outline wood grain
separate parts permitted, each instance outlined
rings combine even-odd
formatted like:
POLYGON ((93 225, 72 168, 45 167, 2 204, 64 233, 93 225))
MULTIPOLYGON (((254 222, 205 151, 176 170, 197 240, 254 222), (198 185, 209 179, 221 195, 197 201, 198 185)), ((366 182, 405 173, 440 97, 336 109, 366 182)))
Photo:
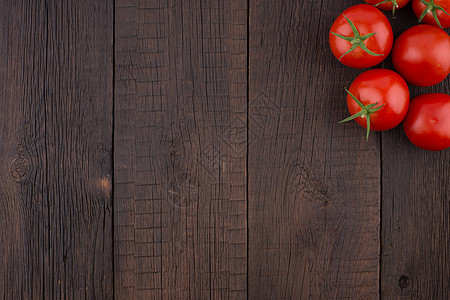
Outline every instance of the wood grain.
POLYGON ((250 4, 249 97, 249 133, 254 135, 249 145, 249 296, 253 299, 339 299, 348 298, 377 299, 379 294, 378 276, 379 250, 380 170, 379 139, 377 134, 372 135, 369 143, 365 142, 363 130, 354 124, 338 125, 338 121, 347 117, 344 86, 348 86, 359 72, 342 66, 334 58, 329 50, 327 33, 333 20, 348 5, 343 1, 261 1, 251 0, 250 4))
POLYGON ((0 238, 0 295, 3 299, 11 299, 112 298, 112 235, 111 186, 112 164, 111 156, 112 140, 112 23, 113 12, 112 1, 1 1, 0 25, 0 99, 2 107, 0 114, 0 238))
MULTIPOLYGON (((387 299, 450 299, 450 180, 450 149, 439 152, 432 152, 418 149, 408 141, 401 126, 399 127, 382 135, 382 246, 381 273, 381 297, 387 299)), ((393 27, 396 37, 408 28, 417 24, 410 5, 399 11, 393 27)), ((411 98, 426 93, 438 92, 450 94, 450 77, 443 82, 430 88, 423 88, 410 86, 411 98)), ((392 69, 392 64, 388 60, 384 66, 392 69)))
POLYGON ((449 219, 450 209, 449 201, 450 191, 450 152, 447 150, 443 152, 433 153, 414 148, 405 138, 403 131, 399 130, 394 133, 383 136, 383 213, 382 289, 383 298, 410 299, 450 299, 450 282, 449 249, 450 241, 450 223, 449 219))
POLYGON ((115 176, 115 290, 117 299, 209 299, 246 298, 246 187, 247 69, 246 64, 247 50, 247 5, 242 0, 176 1, 172 0, 144 1, 117 0, 116 5, 115 47, 116 67, 114 158, 115 176))
MULTIPOLYGON (((58 1, 0 0, 0 285, 0 297, 6 299, 372 299, 450 299, 450 279, 450 151, 434 152, 419 150, 408 142, 401 127, 381 134, 373 132, 368 143, 364 131, 353 122, 340 125, 338 121, 347 117, 344 90, 361 71, 341 66, 329 51, 327 32, 337 15, 352 4, 348 1, 296 0, 74 0, 58 1)), ((396 36, 417 23, 409 4, 389 18, 396 36)), ((412 96, 430 92, 450 92, 450 78, 431 88, 410 87, 412 96)), ((389 58, 379 66, 393 69, 389 58)))

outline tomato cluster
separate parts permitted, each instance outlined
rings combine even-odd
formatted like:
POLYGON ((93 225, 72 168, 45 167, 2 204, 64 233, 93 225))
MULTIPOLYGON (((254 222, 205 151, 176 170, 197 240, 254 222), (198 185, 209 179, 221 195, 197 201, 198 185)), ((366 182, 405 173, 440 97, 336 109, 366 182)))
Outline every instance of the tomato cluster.
POLYGON ((432 151, 438 151, 450 148, 450 95, 440 93, 420 95, 411 100, 407 83, 421 87, 427 87, 435 85, 446 79, 450 73, 450 36, 443 30, 450 27, 450 0, 412 0, 413 10, 419 21, 426 24, 413 26, 404 32, 394 41, 392 28, 388 19, 379 9, 392 11, 394 15, 396 10, 403 7, 411 0, 363 0, 368 4, 358 4, 347 9, 338 16, 332 25, 329 34, 329 43, 333 54, 342 64, 354 68, 367 68, 375 66, 387 58, 390 53, 396 72, 386 69, 373 69, 362 73, 353 82, 347 91, 347 105, 351 116, 340 122, 353 120, 366 129, 366 135, 368 140, 370 130, 383 131, 391 129, 403 122, 404 131, 409 140, 418 147, 432 151))

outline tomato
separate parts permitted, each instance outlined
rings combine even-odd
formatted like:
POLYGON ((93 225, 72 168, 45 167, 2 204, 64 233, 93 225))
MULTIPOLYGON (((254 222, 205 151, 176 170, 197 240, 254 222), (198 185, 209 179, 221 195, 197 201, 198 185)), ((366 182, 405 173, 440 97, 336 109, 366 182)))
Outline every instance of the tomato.
POLYGON ((371 129, 377 131, 383 131, 391 129, 399 125, 406 115, 408 110, 410 97, 408 87, 406 82, 400 75, 393 71, 385 69, 374 69, 362 73, 354 80, 347 92, 347 104, 349 112, 352 116, 340 122, 350 121, 354 119, 358 124, 367 129, 367 139, 371 129))
POLYGON ((446 149, 450 147, 450 96, 442 93, 435 93, 421 95, 413 99, 406 117, 403 123, 403 127, 406 135, 413 144, 425 150, 438 151, 446 149))
POLYGON ((440 28, 445 29, 450 28, 450 1, 446 0, 412 0, 412 6, 413 10, 419 21, 424 23, 440 27, 440 28))
POLYGON ((391 26, 385 15, 373 6, 362 4, 350 7, 341 14, 337 18, 332 25, 329 34, 329 43, 334 56, 342 63, 347 66, 357 68, 367 68, 378 64, 388 56, 392 48, 393 40, 393 34, 391 26))
POLYGON ((392 52, 392 59, 395 69, 411 84, 423 87, 431 86, 437 84, 445 79, 450 74, 450 38, 446 32, 434 26, 428 25, 418 25, 409 29, 400 35, 395 42, 392 52))
POLYGON ((384 10, 388 10, 388 11, 392 10, 393 15, 394 14, 396 9, 398 9, 403 7, 411 0, 363 0, 368 4, 373 5, 379 9, 384 10))

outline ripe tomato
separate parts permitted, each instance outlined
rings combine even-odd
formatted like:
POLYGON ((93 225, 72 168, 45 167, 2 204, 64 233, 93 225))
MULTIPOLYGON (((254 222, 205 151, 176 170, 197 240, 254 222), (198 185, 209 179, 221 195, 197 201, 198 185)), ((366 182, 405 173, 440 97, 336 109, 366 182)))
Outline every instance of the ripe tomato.
POLYGON ((444 80, 450 74, 450 38, 446 32, 434 26, 428 25, 418 25, 409 29, 400 35, 395 42, 392 53, 392 59, 395 69, 410 83, 417 86, 426 87, 434 85, 444 80))
POLYGON ((411 100, 411 105, 403 124, 404 130, 409 140, 416 146, 426 150, 437 151, 443 150, 450 147, 450 96, 442 93, 435 93, 433 94, 425 94, 417 97, 411 100))
POLYGON ((382 10, 386 10, 388 11, 392 10, 392 13, 395 14, 395 10, 403 7, 411 0, 363 0, 368 4, 373 5, 378 8, 382 10))
POLYGON ((413 0, 412 3, 413 10, 419 21, 428 24, 440 27, 440 28, 445 29, 450 28, 450 1, 446 0, 413 0))
POLYGON ((339 15, 331 27, 329 35, 329 43, 334 56, 342 63, 347 66, 357 68, 367 68, 378 64, 388 56, 392 48, 393 40, 393 34, 391 26, 385 15, 373 6, 363 4, 352 6, 339 15))
POLYGON ((373 69, 360 74, 353 82, 348 91, 347 100, 347 104, 349 111, 352 116, 340 122, 345 122, 354 119, 358 124, 367 129, 367 137, 368 139, 370 129, 377 131, 383 131, 391 129, 397 126, 404 118, 408 110, 410 97, 408 87, 404 79, 398 74, 393 71, 385 69, 373 69))

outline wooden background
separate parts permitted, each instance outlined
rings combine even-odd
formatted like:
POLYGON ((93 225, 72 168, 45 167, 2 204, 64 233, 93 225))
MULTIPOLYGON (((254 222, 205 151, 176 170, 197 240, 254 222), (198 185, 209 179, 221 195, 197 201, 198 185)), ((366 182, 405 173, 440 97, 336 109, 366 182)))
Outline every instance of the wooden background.
MULTIPOLYGON (((377 299, 450 299, 450 150, 434 153, 421 150, 409 143, 400 127, 386 133, 373 133, 366 143, 364 131, 354 123, 338 124, 347 114, 344 89, 361 71, 338 64, 328 47, 328 29, 342 10, 361 1, 289 0, 0 0, 0 296, 5 299, 377 299)), ((391 19, 396 36, 416 22, 410 4, 391 19)), ((412 97, 429 91, 450 93, 450 78, 437 86, 428 89, 411 87, 412 97)), ((390 57, 380 66, 392 69, 390 57)))

